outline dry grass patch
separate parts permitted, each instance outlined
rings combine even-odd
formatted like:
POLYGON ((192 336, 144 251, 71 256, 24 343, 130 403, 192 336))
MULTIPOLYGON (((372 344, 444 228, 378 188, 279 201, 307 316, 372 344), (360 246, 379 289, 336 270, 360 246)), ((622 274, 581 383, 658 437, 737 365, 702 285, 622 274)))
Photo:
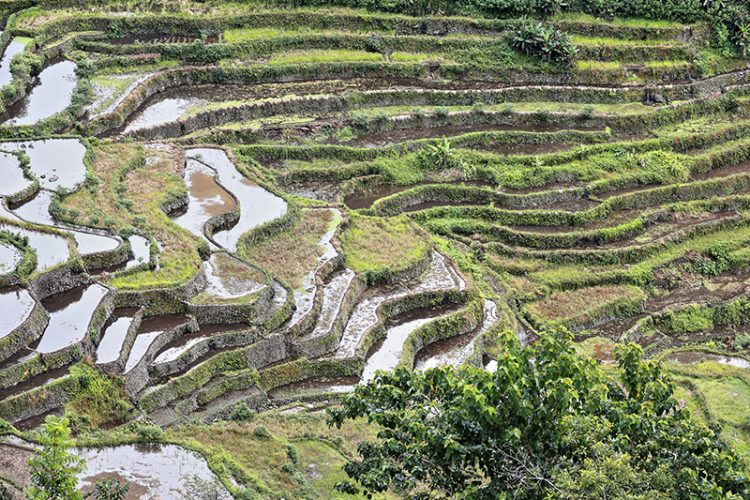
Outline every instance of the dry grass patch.
POLYGON ((331 210, 304 210, 297 224, 290 230, 276 235, 263 241, 242 247, 238 251, 238 255, 243 259, 254 263, 277 277, 283 282, 294 288, 301 287, 303 277, 315 267, 318 259, 324 252, 321 241, 332 225, 338 223, 331 210))
POLYGON ((606 285, 554 293, 544 300, 528 304, 525 308, 537 322, 555 325, 575 326, 609 316, 627 315, 633 312, 646 301, 646 293, 634 286, 613 285, 606 285))

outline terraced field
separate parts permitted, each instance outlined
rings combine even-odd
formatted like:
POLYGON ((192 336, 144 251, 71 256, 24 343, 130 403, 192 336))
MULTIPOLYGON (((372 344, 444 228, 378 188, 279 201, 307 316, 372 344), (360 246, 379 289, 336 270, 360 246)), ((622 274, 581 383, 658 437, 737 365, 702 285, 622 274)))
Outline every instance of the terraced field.
POLYGON ((673 373, 685 402, 705 421, 718 423, 742 453, 750 453, 750 319, 750 75, 745 60, 721 57, 706 48, 707 29, 704 25, 654 24, 558 15, 547 22, 571 35, 578 52, 576 64, 563 69, 512 51, 504 37, 511 21, 443 16, 422 18, 346 9, 312 9, 218 2, 57 3, 32 7, 8 0, 0 72, 4 108, 0 152, 0 416, 21 432, 36 428, 48 414, 78 414, 81 432, 143 432, 146 427, 203 453, 227 491, 326 497, 367 426, 346 431, 339 442, 318 439, 325 431, 320 411, 382 369, 471 364, 494 369, 498 332, 511 328, 527 343, 540 331, 563 327, 574 331, 580 350, 609 365, 615 342, 635 341, 673 373), (285 446, 295 442, 306 460, 324 472, 262 474, 230 435, 264 444, 256 460, 280 471, 285 446), (268 443, 234 421, 248 409, 262 413, 256 420, 275 432, 268 443), (91 386, 105 386, 101 405, 90 400, 91 386))

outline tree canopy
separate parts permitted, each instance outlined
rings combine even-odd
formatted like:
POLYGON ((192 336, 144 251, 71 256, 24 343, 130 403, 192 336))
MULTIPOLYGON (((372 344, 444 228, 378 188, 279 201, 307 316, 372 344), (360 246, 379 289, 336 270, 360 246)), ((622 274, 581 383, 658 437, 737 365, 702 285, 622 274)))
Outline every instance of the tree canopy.
POLYGON ((377 440, 359 445, 359 457, 344 466, 348 475, 357 482, 337 485, 342 491, 355 492, 361 488, 369 494, 395 489, 411 497, 520 498, 597 498, 618 497, 641 498, 718 498, 750 496, 750 479, 747 466, 721 438, 718 430, 695 419, 676 400, 674 383, 662 371, 659 362, 643 359, 642 349, 633 343, 616 348, 617 370, 607 370, 574 349, 570 334, 562 332, 543 333, 537 343, 523 349, 514 334, 503 333, 497 370, 493 373, 473 367, 432 369, 422 373, 402 368, 380 374, 370 383, 359 387, 344 399, 341 407, 330 410, 329 423, 340 427, 345 420, 363 417, 378 427, 377 440))

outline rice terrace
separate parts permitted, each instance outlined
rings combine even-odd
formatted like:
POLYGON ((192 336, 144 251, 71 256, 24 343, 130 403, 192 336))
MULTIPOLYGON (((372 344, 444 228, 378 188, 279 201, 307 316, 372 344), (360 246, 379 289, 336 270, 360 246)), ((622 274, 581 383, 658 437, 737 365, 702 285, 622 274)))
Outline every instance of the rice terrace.
POLYGON ((0 0, 0 499, 565 498, 750 498, 750 0, 0 0))

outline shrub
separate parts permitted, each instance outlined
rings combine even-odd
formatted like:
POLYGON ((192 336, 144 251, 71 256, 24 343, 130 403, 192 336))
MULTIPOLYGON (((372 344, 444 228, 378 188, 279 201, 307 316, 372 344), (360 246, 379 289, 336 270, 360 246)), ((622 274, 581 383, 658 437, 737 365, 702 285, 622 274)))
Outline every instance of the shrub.
POLYGON ((263 426, 257 426, 254 430, 254 435, 259 438, 264 439, 269 439, 271 438, 271 434, 269 430, 265 427, 263 426))
POLYGON ((550 25, 529 19, 520 19, 509 38, 509 44, 515 49, 524 54, 549 62, 566 66, 572 65, 577 53, 577 49, 568 35, 550 25))

